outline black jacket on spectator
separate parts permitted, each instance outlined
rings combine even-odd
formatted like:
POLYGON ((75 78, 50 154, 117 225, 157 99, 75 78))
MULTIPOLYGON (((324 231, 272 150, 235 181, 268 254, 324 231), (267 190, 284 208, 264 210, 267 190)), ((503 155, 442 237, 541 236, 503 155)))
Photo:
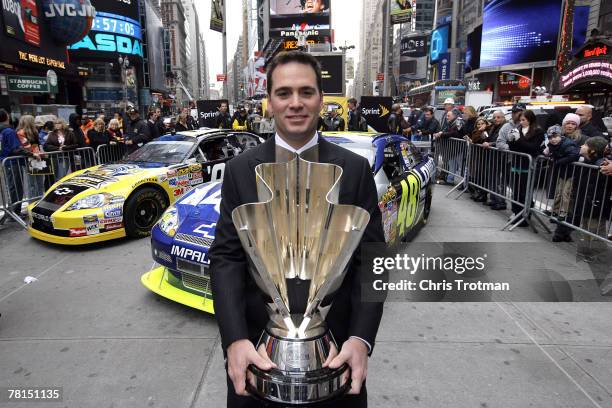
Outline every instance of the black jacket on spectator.
MULTIPOLYGON (((577 166, 573 173, 572 192, 572 205, 570 210, 571 214, 568 222, 580 226, 582 218, 587 218, 609 220, 612 209, 611 192, 612 194, 612 177, 604 175, 593 169, 577 166)), ((599 167, 603 164, 604 158, 593 161, 586 160, 582 163, 599 167)), ((605 232, 600 230, 600 233, 605 232)))
POLYGON ((198 129, 197 123, 191 114, 188 114, 186 119, 187 127, 188 125, 188 130, 193 130, 198 129))
POLYGON ((79 115, 75 113, 71 113, 69 117, 69 126, 72 131, 73 132, 77 142, 78 148, 86 147, 86 143, 84 134, 80 127, 76 122, 79 116, 79 115))
POLYGON ((598 128, 591 121, 580 127, 579 128, 583 136, 587 138, 592 137, 599 136, 603 137, 603 132, 598 128))
POLYGON ((337 117, 333 118, 330 116, 326 116, 323 120, 323 130, 328 131, 344 131, 345 129, 345 123, 344 119, 340 116, 335 116, 337 117))
POLYGON ((103 132, 99 132, 92 128, 88 133, 90 145, 96 152, 98 147, 98 146, 102 145, 109 144, 110 140, 110 135, 108 131, 104 130, 103 132))
POLYGON ((470 118, 466 120, 464 120, 463 125, 460 130, 461 137, 465 136, 469 136, 471 138, 472 135, 475 129, 475 125, 477 118, 473 117, 475 118, 470 118))
POLYGON ((461 124, 461 119, 457 118, 456 118, 451 122, 447 122, 447 130, 442 132, 441 138, 453 138, 462 139, 463 136, 461 124))
POLYGON ((163 121, 160 116, 155 123, 155 127, 157 128, 157 134, 159 135, 163 135, 166 131, 163 121))
POLYGON ((361 115, 361 110, 356 108, 354 111, 349 111, 348 116, 348 124, 347 131, 368 131, 367 123, 366 119, 361 115))
POLYGON ((423 113, 421 110, 413 109, 412 109, 407 119, 408 126, 412 127, 417 125, 417 124, 421 117, 423 117, 423 113))
POLYGON ((175 131, 179 132, 186 131, 190 130, 188 126, 186 126, 179 122, 176 122, 175 127, 175 131))
POLYGON ((231 129, 232 127, 232 120, 231 116, 227 113, 223 114, 219 111, 216 116, 215 125, 216 128, 227 129, 231 129))
POLYGON ((552 159, 553 159, 553 180, 556 180, 559 176, 565 179, 571 177, 572 171, 570 164, 579 160, 580 154, 580 148, 576 142, 568 138, 564 137, 559 145, 548 144, 548 148, 552 159))
POLYGON ((389 117, 388 122, 388 126, 389 132, 393 134, 397 134, 401 135, 404 128, 406 128, 407 124, 402 114, 400 114, 392 113, 389 117))
MULTIPOLYGON (((537 156, 542 154, 544 149, 543 145, 545 138, 545 132, 537 126, 532 136, 528 139, 523 133, 522 128, 518 128, 520 136, 519 140, 508 142, 510 151, 525 153, 530 155, 535 159, 537 156)), ((519 158, 521 159, 513 162, 513 167, 519 167, 524 170, 528 170, 529 166, 528 160, 524 157, 519 158)))
POLYGON ((142 145, 147 143, 151 140, 151 136, 150 129, 146 121, 139 118, 140 119, 132 120, 128 125, 128 129, 125 134, 125 138, 132 141, 132 145, 129 147, 130 152, 135 150, 142 145))
POLYGON ((425 116, 423 113, 412 128, 413 134, 416 132, 421 131, 421 134, 425 136, 429 136, 440 131, 440 124, 438 120, 432 116, 431 120, 426 120, 425 116))
POLYGON ((151 140, 153 140, 160 136, 160 132, 156 122, 153 122, 149 120, 147 122, 149 129, 151 140))
MULTIPOLYGON (((59 151, 61 146, 62 146, 59 142, 59 132, 55 130, 48 134, 46 142, 44 146, 44 150, 49 152, 54 151, 59 151)), ((70 129, 64 132, 64 145, 63 151, 74 150, 78 148, 78 143, 74 133, 70 129)))
POLYGON ((499 134, 499 132, 504 125, 505 123, 500 124, 502 125, 493 125, 491 126, 489 131, 488 132, 488 137, 486 141, 487 142, 494 145, 496 141, 499 134))

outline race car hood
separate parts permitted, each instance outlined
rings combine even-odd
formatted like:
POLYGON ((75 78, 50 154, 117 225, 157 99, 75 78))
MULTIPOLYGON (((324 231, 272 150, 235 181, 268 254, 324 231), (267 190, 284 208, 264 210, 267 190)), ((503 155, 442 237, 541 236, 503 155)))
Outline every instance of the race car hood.
POLYGON ((221 197, 221 182, 209 182, 198 187, 189 192, 175 203, 178 214, 179 224, 177 233, 214 238, 214 233, 217 221, 219 217, 219 212, 221 197))
POLYGON ((105 164, 78 171, 70 174, 51 187, 38 204, 53 211, 59 209, 91 194, 100 193, 107 193, 118 198, 124 197, 139 184, 152 181, 157 182, 159 177, 163 177, 166 173, 166 167, 146 167, 140 164, 122 163, 118 164, 105 164))

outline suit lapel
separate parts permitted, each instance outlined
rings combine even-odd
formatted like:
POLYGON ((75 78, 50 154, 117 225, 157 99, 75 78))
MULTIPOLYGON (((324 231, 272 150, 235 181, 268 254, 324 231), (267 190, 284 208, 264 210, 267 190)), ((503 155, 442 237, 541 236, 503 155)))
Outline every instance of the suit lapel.
POLYGON ((336 154, 334 147, 336 147, 332 143, 325 140, 321 134, 319 134, 318 142, 319 148, 319 161, 322 163, 330 163, 338 165, 342 168, 344 165, 344 159, 336 154))

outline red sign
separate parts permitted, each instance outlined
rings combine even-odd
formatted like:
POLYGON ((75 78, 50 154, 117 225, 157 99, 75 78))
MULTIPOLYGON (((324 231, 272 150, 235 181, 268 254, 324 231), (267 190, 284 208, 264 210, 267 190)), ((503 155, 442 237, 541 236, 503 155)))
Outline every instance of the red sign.
POLYGON ((227 75, 225 74, 217 74, 217 82, 226 82, 227 78, 227 75))
POLYGON ((377 78, 376 76, 377 81, 383 81, 384 79, 384 73, 377 73, 377 78))
POLYGON ((584 50, 583 57, 586 58, 593 57, 597 57, 603 55, 608 55, 607 52, 607 46, 605 45, 601 47, 600 46, 596 46, 593 48, 588 49, 588 48, 584 50))
POLYGON ((529 78, 521 77, 518 82, 518 87, 522 89, 526 89, 530 87, 531 80, 529 78))

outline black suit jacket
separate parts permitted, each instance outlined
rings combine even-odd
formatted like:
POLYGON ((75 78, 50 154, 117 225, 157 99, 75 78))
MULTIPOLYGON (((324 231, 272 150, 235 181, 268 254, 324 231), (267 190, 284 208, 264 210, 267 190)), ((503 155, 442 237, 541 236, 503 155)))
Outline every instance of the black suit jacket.
MULTIPOLYGON (((255 345, 268 320, 265 304, 265 296, 256 285, 249 272, 247 255, 243 249, 231 217, 232 210, 240 205, 258 201, 254 169, 259 163, 275 162, 275 143, 273 137, 263 144, 242 154, 226 163, 220 209, 220 217, 216 227, 215 240, 209 252, 211 277, 215 312, 219 327, 224 351, 235 340, 250 339, 255 345)), ((343 168, 339 198, 341 204, 359 205, 370 213, 370 220, 361 242, 385 242, 375 184, 369 164, 365 158, 327 141, 319 137, 319 162, 336 164, 343 168)), ((358 248, 354 255, 342 285, 334 298, 334 302, 325 320, 340 346, 350 336, 358 336, 373 345, 382 315, 383 303, 361 302, 361 257, 358 248)))

